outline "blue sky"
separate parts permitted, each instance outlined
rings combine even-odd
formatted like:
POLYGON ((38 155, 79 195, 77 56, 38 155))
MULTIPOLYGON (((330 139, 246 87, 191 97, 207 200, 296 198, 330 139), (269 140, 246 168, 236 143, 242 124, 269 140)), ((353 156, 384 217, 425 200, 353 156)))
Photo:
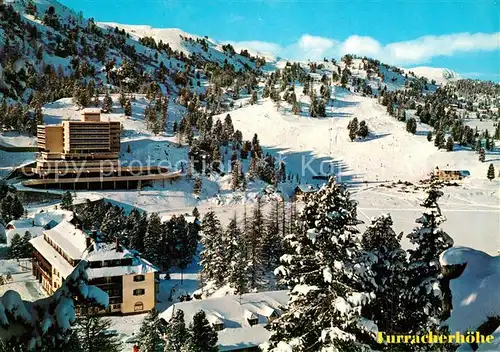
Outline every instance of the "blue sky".
POLYGON ((402 67, 428 66, 449 68, 467 77, 500 81, 500 6, 497 0, 423 0, 390 1, 276 0, 258 1, 244 0, 224 1, 194 0, 62 0, 61 2, 77 11, 82 11, 85 17, 92 17, 97 21, 130 24, 143 24, 165 28, 176 27, 193 34, 206 35, 221 42, 231 42, 237 46, 245 46, 291 59, 319 59, 323 57, 337 57, 347 52, 370 56, 402 67))

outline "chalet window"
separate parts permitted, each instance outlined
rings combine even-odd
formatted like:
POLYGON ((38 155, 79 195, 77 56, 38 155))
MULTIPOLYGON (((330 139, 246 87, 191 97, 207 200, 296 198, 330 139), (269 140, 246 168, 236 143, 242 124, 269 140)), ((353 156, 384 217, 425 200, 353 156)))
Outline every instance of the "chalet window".
POLYGON ((144 309, 144 307, 143 302, 136 302, 134 306, 134 310, 135 312, 139 311, 143 311, 144 309))
POLYGON ((113 304, 112 307, 114 309, 121 309, 121 304, 113 304))
POLYGON ((258 324, 258 318, 251 318, 247 319, 250 326, 253 326, 258 324))
POLYGON ((133 295, 136 296, 140 296, 145 294, 145 289, 136 289, 133 291, 133 295))
POLYGON ((224 324, 221 322, 217 323, 214 323, 213 326, 214 330, 217 331, 222 331, 224 328, 224 324))
POLYGON ((135 275, 133 280, 135 281, 133 282, 138 282, 145 281, 145 276, 143 275, 135 275))

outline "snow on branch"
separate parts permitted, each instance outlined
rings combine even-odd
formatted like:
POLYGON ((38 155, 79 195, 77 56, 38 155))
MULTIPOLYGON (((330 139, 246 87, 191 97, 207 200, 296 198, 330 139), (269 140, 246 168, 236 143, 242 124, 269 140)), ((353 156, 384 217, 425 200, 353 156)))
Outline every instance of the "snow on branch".
POLYGON ((17 292, 10 290, 0 297, 0 338, 4 341, 16 341, 26 345, 27 350, 33 350, 43 342, 50 341, 54 343, 63 339, 76 319, 75 308, 75 299, 82 305, 99 307, 104 309, 109 305, 109 298, 107 293, 94 286, 89 286, 86 271, 89 264, 85 261, 81 261, 59 289, 52 296, 32 302, 23 301, 17 292))

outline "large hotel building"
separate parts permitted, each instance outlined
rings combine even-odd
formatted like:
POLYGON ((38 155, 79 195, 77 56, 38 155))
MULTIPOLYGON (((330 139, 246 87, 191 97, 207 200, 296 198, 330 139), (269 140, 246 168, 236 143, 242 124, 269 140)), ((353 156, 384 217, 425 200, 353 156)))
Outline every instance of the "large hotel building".
POLYGON ((117 121, 102 121, 100 109, 83 109, 80 120, 63 121, 60 125, 39 125, 37 129, 37 138, 38 156, 35 164, 21 168, 24 175, 32 175, 30 180, 23 182, 24 186, 35 187, 53 187, 70 189, 137 188, 139 183, 151 183, 168 179, 174 179, 180 176, 180 171, 170 172, 166 167, 137 165, 133 166, 122 166, 119 159, 120 153, 120 145, 121 123, 117 121))
POLYGON ((155 307, 156 299, 159 288, 159 272, 157 268, 145 259, 141 258, 138 252, 126 249, 117 242, 113 244, 99 242, 98 233, 83 231, 76 216, 63 221, 52 229, 44 231, 43 235, 29 240, 33 247, 33 274, 48 294, 53 294, 64 282, 81 260, 89 261, 87 272, 89 284, 97 286, 107 293, 109 297, 109 304, 106 313, 111 314, 135 314, 147 312, 155 307))
POLYGON ((88 167, 94 166, 99 166, 99 162, 103 160, 114 160, 117 166, 120 149, 120 132, 121 126, 120 122, 113 121, 101 121, 100 116, 100 110, 92 109, 86 109, 82 112, 80 121, 63 121, 61 125, 39 125, 37 132, 39 155, 37 162, 37 168, 42 174, 44 170, 53 169, 59 164, 71 161, 78 165, 84 164, 88 167))

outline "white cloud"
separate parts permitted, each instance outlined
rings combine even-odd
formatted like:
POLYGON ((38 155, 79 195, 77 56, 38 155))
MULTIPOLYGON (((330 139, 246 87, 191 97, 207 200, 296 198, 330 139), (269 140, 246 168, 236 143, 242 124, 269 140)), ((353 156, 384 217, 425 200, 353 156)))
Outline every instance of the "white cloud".
POLYGON ((314 54, 320 54, 325 52, 331 49, 337 42, 337 41, 330 39, 318 36, 314 36, 307 34, 302 36, 298 42, 298 47, 305 52, 311 52, 314 54))
POLYGON ((305 34, 294 43, 285 47, 274 43, 259 41, 233 42, 234 47, 247 48, 273 54, 286 59, 301 60, 315 60, 324 58, 339 57, 347 53, 373 57, 390 64, 399 65, 420 64, 425 63, 437 56, 451 56, 458 53, 480 51, 492 51, 500 49, 500 32, 494 33, 459 33, 437 36, 425 36, 407 41, 389 43, 384 45, 372 37, 353 35, 342 41, 329 38, 305 34))
POLYGON ((246 49, 256 51, 263 54, 268 54, 279 55, 283 50, 281 46, 277 44, 269 42, 261 41, 242 41, 236 42, 228 41, 222 43, 228 43, 232 44, 236 51, 240 51, 242 49, 246 49))
POLYGON ((460 52, 487 51, 498 50, 500 47, 500 33, 491 33, 493 34, 479 33, 472 34, 468 33, 461 33, 438 36, 424 36, 411 41, 391 43, 384 48, 386 56, 397 61, 415 63, 425 62, 436 56, 450 56, 460 52))
POLYGON ((363 55, 375 57, 379 56, 382 49, 381 44, 373 38, 366 36, 361 36, 353 35, 346 39, 341 45, 340 50, 340 54, 342 55, 350 53, 355 53, 358 55, 363 55))

